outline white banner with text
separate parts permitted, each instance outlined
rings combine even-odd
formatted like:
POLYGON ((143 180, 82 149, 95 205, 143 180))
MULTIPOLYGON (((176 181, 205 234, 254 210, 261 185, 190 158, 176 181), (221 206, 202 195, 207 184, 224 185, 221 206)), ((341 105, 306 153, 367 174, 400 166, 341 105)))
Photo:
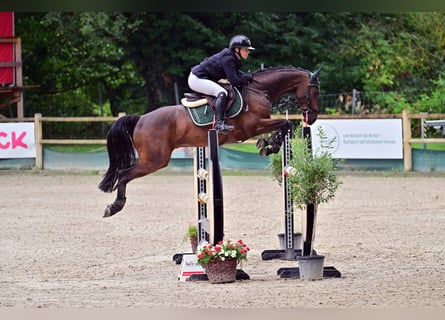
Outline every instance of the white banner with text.
POLYGON ((36 156, 35 140, 34 127, 34 123, 0 123, 0 158, 35 158, 36 156))
POLYGON ((320 149, 319 127, 321 127, 327 137, 327 141, 334 139, 331 144, 331 153, 333 158, 354 159, 403 159, 402 119, 344 119, 332 120, 318 119, 311 127, 312 144, 314 152, 320 149))

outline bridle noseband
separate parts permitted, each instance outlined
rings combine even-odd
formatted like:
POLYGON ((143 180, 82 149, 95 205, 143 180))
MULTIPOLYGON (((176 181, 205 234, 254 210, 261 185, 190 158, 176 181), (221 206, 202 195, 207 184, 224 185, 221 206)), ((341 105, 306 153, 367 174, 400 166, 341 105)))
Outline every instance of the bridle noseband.
POLYGON ((314 113, 318 114, 319 112, 318 110, 314 110, 312 107, 311 100, 311 90, 314 86, 315 87, 319 90, 320 90, 320 86, 318 82, 314 81, 311 80, 311 83, 308 85, 305 96, 303 97, 305 98, 307 102, 306 106, 299 106, 301 111, 304 115, 306 121, 307 123, 308 119, 309 113, 314 113))

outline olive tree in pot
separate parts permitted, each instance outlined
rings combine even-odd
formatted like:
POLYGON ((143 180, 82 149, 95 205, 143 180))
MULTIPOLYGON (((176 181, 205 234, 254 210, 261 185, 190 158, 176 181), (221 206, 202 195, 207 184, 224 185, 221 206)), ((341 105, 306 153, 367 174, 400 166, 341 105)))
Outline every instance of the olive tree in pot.
MULTIPOLYGON (((291 196, 294 206, 303 212, 302 217, 302 231, 303 235, 302 256, 298 258, 300 266, 308 260, 324 259, 324 256, 313 255, 312 244, 315 234, 315 227, 316 217, 319 205, 333 199, 338 188, 342 184, 337 175, 338 163, 340 162, 333 159, 330 151, 335 140, 327 137, 321 126, 319 126, 317 134, 319 143, 317 149, 312 151, 310 137, 306 136, 302 136, 302 127, 300 125, 295 128, 294 135, 295 138, 290 141, 292 156, 288 164, 293 168, 288 176, 288 185, 290 186, 291 196)), ((274 178, 281 184, 283 168, 280 154, 271 156, 271 168, 274 178)))

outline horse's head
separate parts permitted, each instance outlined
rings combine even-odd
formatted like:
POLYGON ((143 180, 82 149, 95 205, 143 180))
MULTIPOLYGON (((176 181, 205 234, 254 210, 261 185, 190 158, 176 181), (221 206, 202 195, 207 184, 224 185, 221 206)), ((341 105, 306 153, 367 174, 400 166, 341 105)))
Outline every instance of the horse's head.
POLYGON ((319 111, 319 91, 320 87, 319 76, 320 71, 319 69, 312 73, 309 73, 308 78, 307 85, 298 87, 295 94, 296 97, 305 122, 310 125, 314 123, 317 119, 319 111))

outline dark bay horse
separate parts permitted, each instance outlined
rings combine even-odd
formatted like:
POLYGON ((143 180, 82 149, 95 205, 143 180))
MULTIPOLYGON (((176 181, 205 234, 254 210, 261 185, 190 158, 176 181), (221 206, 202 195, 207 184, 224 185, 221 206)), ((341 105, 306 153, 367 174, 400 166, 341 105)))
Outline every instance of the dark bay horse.
MULTIPOLYGON (((126 185, 133 179, 147 175, 167 166, 169 162, 174 149, 180 147, 189 147, 208 146, 208 131, 212 126, 196 126, 191 119, 189 113, 182 104, 162 107, 143 115, 129 115, 119 118, 112 126, 107 135, 107 147, 109 159, 109 167, 99 185, 99 189, 105 192, 112 192, 117 189, 117 196, 113 203, 106 207, 104 217, 109 217, 123 209, 126 199, 126 185)), ((240 142, 259 135, 277 130, 286 130, 290 127, 287 119, 271 119, 272 102, 284 94, 289 93, 295 94, 298 105, 303 115, 304 121, 310 125, 316 121, 318 113, 319 79, 319 70, 313 73, 304 69, 292 67, 276 67, 257 71, 253 74, 254 78, 247 88, 246 93, 247 104, 244 110, 234 118, 226 120, 235 127, 231 132, 218 134, 220 144, 240 142)))

